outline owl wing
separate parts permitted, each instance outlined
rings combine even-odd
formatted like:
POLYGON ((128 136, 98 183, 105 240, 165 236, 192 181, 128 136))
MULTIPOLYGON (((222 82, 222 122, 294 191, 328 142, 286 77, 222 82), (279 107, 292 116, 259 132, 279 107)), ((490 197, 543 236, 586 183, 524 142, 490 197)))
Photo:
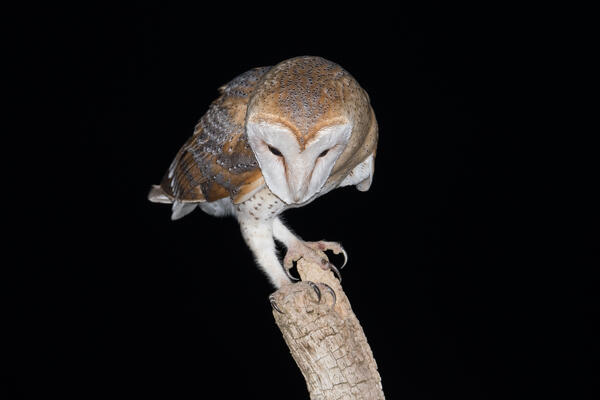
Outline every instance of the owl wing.
POLYGON ((253 152, 250 147, 245 132, 245 119, 248 100, 261 77, 271 68, 261 67, 247 71, 219 89, 221 96, 213 102, 195 127, 194 133, 179 150, 163 179, 160 185, 154 185, 148 196, 150 201, 162 203, 173 203, 173 219, 180 218, 195 208, 196 203, 211 202, 228 197, 236 204, 244 201, 264 186, 264 179, 253 152))

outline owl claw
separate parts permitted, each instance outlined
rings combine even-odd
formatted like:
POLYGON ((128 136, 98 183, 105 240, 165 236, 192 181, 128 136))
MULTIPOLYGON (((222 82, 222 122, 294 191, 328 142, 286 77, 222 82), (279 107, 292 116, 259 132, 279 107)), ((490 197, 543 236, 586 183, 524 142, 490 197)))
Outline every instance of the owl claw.
POLYGON ((290 271, 293 266, 294 259, 289 253, 284 257, 283 264, 283 268, 285 272, 288 277, 292 282, 296 282, 300 280, 292 275, 291 275, 290 271))
POLYGON ((308 281, 308 285, 314 290, 317 295, 318 301, 320 303, 322 295, 320 290, 316 284, 314 282, 308 281))
POLYGON ((270 294, 269 299, 270 303, 273 309, 278 312, 282 314, 284 314, 284 313, 278 306, 272 294, 271 296, 270 294))
POLYGON ((301 279, 294 277, 290 272, 290 268, 292 267, 289 268, 285 266, 284 265, 284 270, 287 276, 292 282, 296 282, 300 280, 301 279))
POLYGON ((327 291, 331 294, 333 299, 333 303, 332 307, 335 306, 337 298, 334 290, 328 285, 324 283, 321 284, 324 285, 327 291))
POLYGON ((342 279, 341 274, 337 267, 331 263, 328 263, 328 268, 333 271, 334 275, 335 274, 341 284, 342 279))
MULTIPOLYGON (((318 286, 318 285, 311 281, 307 281, 308 285, 314 290, 317 295, 317 299, 318 303, 320 303, 322 299, 322 293, 318 286)), ((326 291, 331 294, 333 301, 332 307, 334 307, 337 301, 337 297, 334 290, 328 285, 324 283, 319 283, 324 286, 326 291)))
POLYGON ((347 263, 348 258, 347 253, 343 248, 341 248, 341 252, 343 253, 344 258, 344 262, 340 268, 341 269, 343 269, 347 263))

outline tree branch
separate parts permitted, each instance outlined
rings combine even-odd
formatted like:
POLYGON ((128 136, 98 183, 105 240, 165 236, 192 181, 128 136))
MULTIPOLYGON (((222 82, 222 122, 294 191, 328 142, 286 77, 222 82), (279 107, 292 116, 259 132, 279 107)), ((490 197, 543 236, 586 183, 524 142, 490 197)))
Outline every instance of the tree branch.
POLYGON ((280 311, 274 308, 273 313, 276 322, 292 355, 304 377, 312 400, 371 399, 384 399, 381 382, 376 363, 363 331, 339 282, 329 270, 325 271, 319 266, 300 259, 297 266, 302 282, 283 286, 270 297, 280 311), (335 306, 332 307, 334 299, 324 283, 334 290, 336 299, 335 306), (308 282, 315 282, 317 290, 308 282))

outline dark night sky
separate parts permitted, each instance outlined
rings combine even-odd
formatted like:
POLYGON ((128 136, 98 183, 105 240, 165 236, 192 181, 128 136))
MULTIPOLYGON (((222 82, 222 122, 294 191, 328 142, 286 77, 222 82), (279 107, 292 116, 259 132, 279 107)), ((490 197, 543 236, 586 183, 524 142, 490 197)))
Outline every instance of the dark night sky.
POLYGON ((518 12, 481 9, 428 10, 417 13, 401 10, 282 9, 269 16, 257 9, 240 11, 232 4, 210 11, 204 6, 170 6, 157 2, 134 2, 127 6, 71 8, 46 23, 48 30, 34 40, 47 67, 37 69, 61 98, 55 113, 65 123, 59 165, 69 169, 61 178, 62 191, 77 191, 73 199, 61 198, 52 212, 52 227, 66 227, 68 235, 55 234, 59 243, 48 247, 48 269, 27 272, 29 294, 21 294, 23 309, 16 324, 17 356, 11 367, 21 392, 56 392, 68 397, 201 398, 204 386, 220 388, 222 398, 307 399, 305 383, 272 319, 268 296, 273 290, 256 266, 234 219, 217 219, 196 211, 180 221, 170 222, 170 207, 147 202, 148 187, 159 182, 173 157, 217 93, 217 88, 243 71, 300 55, 317 55, 341 64, 368 92, 378 119, 380 136, 374 181, 369 193, 349 188, 336 190, 305 207, 284 214, 290 226, 306 240, 328 239, 341 242, 350 254, 349 263, 343 272, 344 286, 371 345, 381 373, 384 390, 388 399, 501 399, 520 393, 536 399, 548 391, 582 399, 591 387, 590 348, 578 339, 591 333, 591 318, 576 313, 569 278, 550 290, 540 269, 536 216, 532 214, 523 121, 531 110, 530 61, 535 45, 522 29, 530 21, 518 12), (57 372, 57 378, 37 380, 50 372, 57 372))

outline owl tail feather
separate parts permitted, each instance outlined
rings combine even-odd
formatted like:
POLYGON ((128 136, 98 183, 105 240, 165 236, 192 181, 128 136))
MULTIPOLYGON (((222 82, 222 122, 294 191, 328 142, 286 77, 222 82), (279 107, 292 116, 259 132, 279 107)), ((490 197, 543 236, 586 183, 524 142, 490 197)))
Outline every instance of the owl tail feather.
POLYGON ((176 220, 181 218, 185 216, 191 212, 197 207, 197 203, 185 203, 174 199, 170 196, 158 185, 153 185, 148 195, 148 200, 155 203, 172 204, 172 210, 171 219, 176 220))
POLYGON ((148 200, 155 203, 171 204, 173 201, 171 197, 167 195, 160 185, 153 185, 149 193, 148 194, 148 200))
POLYGON ((196 207, 198 203, 182 203, 177 200, 173 202, 171 220, 176 220, 181 218, 192 212, 196 207))

